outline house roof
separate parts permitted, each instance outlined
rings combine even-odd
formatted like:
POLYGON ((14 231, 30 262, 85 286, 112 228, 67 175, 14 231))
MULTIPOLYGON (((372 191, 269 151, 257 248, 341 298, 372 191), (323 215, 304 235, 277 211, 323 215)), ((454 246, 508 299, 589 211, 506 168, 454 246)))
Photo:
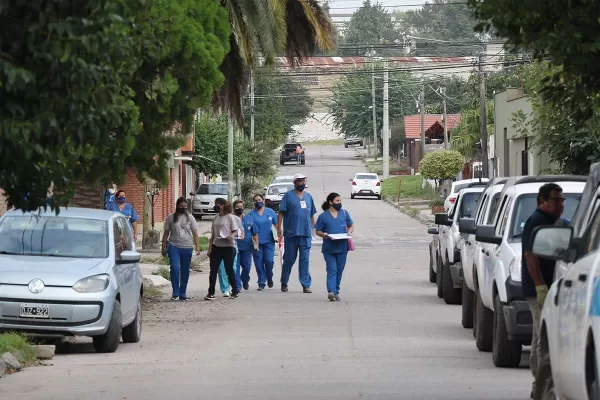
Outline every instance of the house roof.
MULTIPOLYGON (((404 117, 406 139, 419 139, 421 136, 421 115, 411 115, 404 117)), ((438 114, 426 114, 424 117, 424 122, 426 133, 433 126, 437 124, 443 127, 442 115, 438 114)), ((452 129, 459 123, 461 118, 460 114, 448 114, 448 130, 452 129)))

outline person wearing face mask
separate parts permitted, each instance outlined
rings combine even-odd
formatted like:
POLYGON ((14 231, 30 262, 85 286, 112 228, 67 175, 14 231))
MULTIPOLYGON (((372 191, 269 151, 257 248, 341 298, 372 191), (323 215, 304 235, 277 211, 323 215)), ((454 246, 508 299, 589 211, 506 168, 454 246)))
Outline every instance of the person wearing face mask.
POLYGON ((253 199, 254 203, 254 208, 249 214, 253 219, 258 229, 258 248, 254 253, 254 260, 258 281, 258 290, 262 292, 268 284, 269 289, 273 287, 273 270, 274 262, 275 240, 272 229, 277 223, 277 214, 273 209, 264 207, 264 197, 260 194, 256 194, 253 199))
MULTIPOLYGON (((241 292, 242 288, 242 284, 240 272, 239 267, 239 256, 238 241, 246 239, 244 233, 242 230, 241 219, 235 211, 234 214, 237 219, 238 218, 237 222, 239 227, 238 230, 238 236, 235 243, 236 245, 236 253, 233 264, 236 281, 237 292, 241 292)), ((232 293, 224 263, 223 259, 220 263, 218 273, 218 280, 220 289, 224 297, 230 297, 232 293)))
POLYGON ((111 187, 106 190, 105 195, 105 209, 107 210, 111 210, 112 204, 113 203, 115 199, 115 195, 117 191, 117 185, 113 183, 111 187))
POLYGON ((279 238, 284 238, 284 251, 281 280, 281 292, 287 292, 290 274, 297 257, 299 256, 299 277, 304 293, 312 293, 311 286, 311 278, 309 270, 309 256, 312 243, 312 228, 315 223, 316 210, 312 196, 304 191, 306 184, 306 176, 302 174, 297 174, 293 176, 294 190, 286 192, 282 199, 279 212, 277 226, 277 233, 279 238))
POLYGON ((328 300, 333 301, 340 301, 339 293, 342 276, 345 266, 349 249, 348 243, 348 239, 332 240, 329 235, 345 233, 350 234, 354 231, 353 221, 350 215, 342 206, 341 198, 338 193, 330 193, 322 206, 324 212, 319 215, 315 225, 316 235, 323 238, 322 251, 326 263, 328 300))
POLYGON ((137 242, 137 230, 136 223, 139 219, 137 214, 135 210, 131 204, 127 202, 125 192, 124 190, 118 190, 115 195, 115 201, 112 202, 109 211, 113 211, 122 213, 129 221, 133 229, 134 237, 137 242))
POLYGON ((188 205, 187 201, 184 197, 180 197, 176 202, 176 211, 167 217, 165 225, 162 243, 162 255, 168 255, 170 262, 170 274, 172 286, 172 295, 171 300, 176 301, 185 301, 189 299, 187 292, 187 286, 189 278, 191 261, 194 247, 198 256, 200 253, 198 230, 196 220, 188 212, 188 205))
POLYGON ((255 222, 253 216, 249 213, 245 215, 243 214, 244 208, 244 204, 243 200, 236 200, 233 205, 235 215, 240 218, 240 224, 242 227, 241 237, 237 239, 238 256, 236 262, 236 279, 238 283, 238 287, 242 286, 245 291, 249 289, 250 274, 252 265, 252 257, 255 244, 259 244, 258 231, 258 227, 255 222))

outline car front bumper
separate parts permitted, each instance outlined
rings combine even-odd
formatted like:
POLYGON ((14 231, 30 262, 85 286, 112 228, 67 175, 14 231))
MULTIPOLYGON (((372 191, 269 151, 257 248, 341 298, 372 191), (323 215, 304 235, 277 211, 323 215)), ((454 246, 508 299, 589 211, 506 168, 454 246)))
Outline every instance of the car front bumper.
POLYGON ((515 300, 507 304, 502 306, 502 311, 504 314, 506 324, 506 328, 509 339, 514 340, 521 340, 526 342, 530 342, 532 337, 533 327, 532 315, 527 301, 523 300, 515 300))
POLYGON ((268 208, 273 209, 273 210, 278 212, 280 207, 281 202, 280 200, 278 201, 273 201, 265 202, 265 206, 268 208))
POLYGON ((116 296, 111 286, 101 293, 78 293, 69 287, 45 287, 41 293, 35 295, 29 291, 27 285, 0 285, 0 330, 12 330, 35 334, 64 335, 78 335, 91 336, 104 334, 108 328, 116 296), (47 305, 49 309, 47 318, 20 317, 21 304, 42 305, 47 305))

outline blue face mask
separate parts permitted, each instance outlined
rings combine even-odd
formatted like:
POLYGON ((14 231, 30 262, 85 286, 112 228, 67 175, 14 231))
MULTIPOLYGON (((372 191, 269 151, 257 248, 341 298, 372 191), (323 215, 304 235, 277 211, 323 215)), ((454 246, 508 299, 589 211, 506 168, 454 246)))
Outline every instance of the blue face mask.
POLYGON ((296 186, 296 190, 300 191, 300 192, 304 191, 304 190, 306 186, 305 184, 301 184, 296 186))
POLYGON ((236 208, 235 211, 234 209, 236 215, 242 215, 243 213, 243 209, 236 208))
POLYGON ((342 203, 335 203, 332 205, 335 210, 340 211, 342 208, 342 203))
POLYGON ((259 202, 255 202, 255 207, 256 209, 260 209, 264 207, 264 202, 260 201, 259 202))
POLYGON ((124 203, 126 202, 126 198, 124 197, 118 197, 117 200, 118 203, 124 203))

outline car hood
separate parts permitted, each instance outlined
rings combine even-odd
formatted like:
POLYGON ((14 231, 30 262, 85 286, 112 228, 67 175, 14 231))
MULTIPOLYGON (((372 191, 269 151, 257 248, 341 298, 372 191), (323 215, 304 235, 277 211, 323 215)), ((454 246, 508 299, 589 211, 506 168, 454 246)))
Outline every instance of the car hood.
POLYGON ((31 256, 13 255, 0 255, 0 285, 4 284, 27 285, 31 280, 36 278, 42 280, 46 286, 64 286, 69 287, 74 285, 78 280, 93 275, 105 273, 110 265, 109 259, 89 259, 58 257, 31 256))

